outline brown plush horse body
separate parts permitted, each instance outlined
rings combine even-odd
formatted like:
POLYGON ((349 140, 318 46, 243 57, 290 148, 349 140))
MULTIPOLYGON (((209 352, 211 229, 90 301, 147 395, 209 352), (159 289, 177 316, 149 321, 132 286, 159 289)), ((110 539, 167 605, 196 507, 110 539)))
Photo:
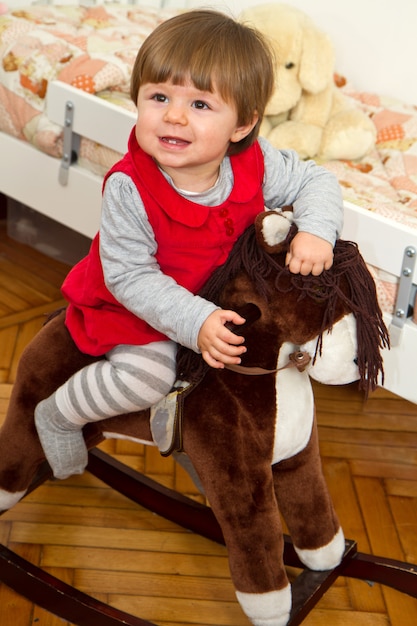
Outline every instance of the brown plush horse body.
MULTIPOLYGON (((374 284, 354 244, 340 242, 336 245, 334 267, 319 277, 293 276, 285 267, 285 245, 278 239, 276 246, 264 245, 265 225, 271 217, 260 216, 257 232, 252 228, 241 238, 229 260, 215 275, 202 294, 225 308, 241 310, 247 321, 243 328, 247 352, 238 371, 205 368, 201 356, 180 349, 178 364, 179 378, 193 381, 196 388, 183 399, 182 449, 192 464, 222 530, 228 550, 231 573, 241 607, 255 626, 283 626, 288 622, 291 605, 291 590, 283 563, 283 537, 280 512, 285 519, 298 554, 303 562, 312 569, 330 569, 339 563, 345 547, 344 538, 326 486, 321 467, 310 375, 324 382, 345 383, 360 379, 364 388, 373 388, 382 369, 380 348, 389 343, 376 298, 374 284), (325 364, 327 354, 332 364, 325 364)), ((6 419, 0 434, 0 510, 10 508, 24 495, 45 457, 35 430, 33 415, 36 404, 49 395, 75 372, 95 359, 78 351, 64 324, 65 312, 61 312, 46 324, 26 349, 21 360, 6 419)), ((123 436, 152 444, 149 410, 94 423, 85 428, 85 437, 90 449, 106 437, 123 436)), ((289 225, 283 222, 282 239, 287 235, 289 225)), ((285 217, 275 213, 273 219, 286 221, 285 217)))

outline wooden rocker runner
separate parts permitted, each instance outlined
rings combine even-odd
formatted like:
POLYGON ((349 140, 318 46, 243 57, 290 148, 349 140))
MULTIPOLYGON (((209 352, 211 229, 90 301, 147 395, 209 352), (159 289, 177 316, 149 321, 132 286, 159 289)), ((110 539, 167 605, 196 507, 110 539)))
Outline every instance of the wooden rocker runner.
MULTIPOLYGON (((94 448, 106 437, 123 436, 154 444, 148 410, 86 425, 84 433, 90 452, 88 471, 135 502, 168 519, 227 547, 231 574, 241 608, 254 626, 299 625, 339 575, 377 582, 417 597, 417 566, 359 553, 354 542, 345 540, 322 473, 310 376, 325 384, 343 384, 357 380, 365 393, 373 389, 384 372, 380 351, 390 343, 377 302, 374 284, 355 243, 337 241, 333 268, 319 277, 292 275, 285 267, 285 249, 294 231, 286 217, 278 212, 260 215, 256 224, 241 237, 228 261, 206 285, 201 295, 225 308, 241 311, 247 322, 238 332, 244 332, 247 351, 238 370, 216 370, 206 367, 200 356, 180 348, 178 359, 178 379, 193 384, 189 390, 182 387, 160 449, 163 454, 173 453, 179 462, 186 464, 210 503, 210 508, 165 488, 94 448), (263 235, 266 220, 277 220, 280 236, 274 245, 265 245, 263 235), (291 586, 288 580, 285 565, 304 569, 291 586), (292 539, 283 535, 280 512, 286 521, 292 539)), ((36 404, 94 358, 79 352, 65 328, 65 310, 49 320, 23 353, 5 422, 0 432, 0 510, 7 510, 51 475, 34 426, 33 414, 36 404)), ((151 625, 145 620, 121 612, 82 593, 37 568, 3 546, 0 550, 0 580, 33 602, 78 626, 151 625)))

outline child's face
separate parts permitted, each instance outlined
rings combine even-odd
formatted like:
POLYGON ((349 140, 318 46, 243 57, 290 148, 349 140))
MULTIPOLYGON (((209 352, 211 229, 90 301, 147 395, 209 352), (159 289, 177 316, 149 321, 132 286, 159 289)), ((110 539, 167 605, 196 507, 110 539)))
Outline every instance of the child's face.
POLYGON ((152 156, 163 170, 170 175, 177 187, 191 191, 203 191, 211 187, 217 178, 220 164, 227 152, 230 142, 238 142, 251 131, 257 120, 255 115, 252 125, 238 126, 237 112, 234 106, 224 101, 217 91, 211 92, 200 91, 191 82, 184 85, 176 85, 170 82, 160 84, 146 83, 140 87, 137 100, 138 114, 136 129, 136 136, 139 144, 145 152, 152 156))

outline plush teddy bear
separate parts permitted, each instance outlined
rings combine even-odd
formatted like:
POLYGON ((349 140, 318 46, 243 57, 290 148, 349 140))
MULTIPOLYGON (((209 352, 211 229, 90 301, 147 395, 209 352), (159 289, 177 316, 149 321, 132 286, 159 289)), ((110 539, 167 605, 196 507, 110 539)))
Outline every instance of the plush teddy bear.
POLYGON ((320 160, 347 159, 351 160, 361 158, 373 147, 376 137, 375 127, 369 117, 349 103, 347 98, 339 91, 334 82, 334 67, 335 57, 332 43, 327 35, 319 30, 307 15, 294 7, 284 4, 268 4, 251 7, 241 13, 241 21, 253 25, 269 39, 276 56, 276 88, 268 105, 261 132, 276 148, 296 150, 302 158, 316 158, 320 160))

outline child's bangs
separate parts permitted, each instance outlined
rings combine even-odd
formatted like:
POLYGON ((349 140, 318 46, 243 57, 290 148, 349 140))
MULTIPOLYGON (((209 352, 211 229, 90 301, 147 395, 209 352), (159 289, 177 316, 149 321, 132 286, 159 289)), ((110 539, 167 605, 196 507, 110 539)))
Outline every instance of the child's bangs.
POLYGON ((148 58, 142 69, 141 83, 163 83, 170 80, 173 84, 183 85, 190 81, 198 89, 204 91, 213 91, 213 83, 212 76, 216 73, 217 63, 213 63, 213 59, 207 57, 201 49, 200 45, 196 46, 196 50, 190 50, 190 46, 176 46, 171 49, 160 50, 159 54, 153 54, 152 58, 148 58))

